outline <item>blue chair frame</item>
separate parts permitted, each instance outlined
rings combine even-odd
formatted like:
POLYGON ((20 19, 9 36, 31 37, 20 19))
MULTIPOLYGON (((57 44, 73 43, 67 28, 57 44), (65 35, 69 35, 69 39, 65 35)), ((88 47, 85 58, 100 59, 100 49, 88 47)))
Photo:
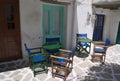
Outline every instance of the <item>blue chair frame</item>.
POLYGON ((85 33, 83 34, 76 34, 76 39, 77 51, 80 53, 84 53, 89 54, 91 49, 91 41, 87 42, 84 42, 80 40, 85 40, 85 39, 89 40, 91 39, 87 38, 87 34, 85 33))
POLYGON ((34 74, 34 76, 40 73, 45 72, 47 73, 48 71, 48 55, 46 53, 42 52, 42 48, 41 47, 33 48, 29 48, 26 43, 24 45, 29 57, 29 65, 32 70, 34 74), (35 70, 38 68, 42 68, 39 70, 35 70))

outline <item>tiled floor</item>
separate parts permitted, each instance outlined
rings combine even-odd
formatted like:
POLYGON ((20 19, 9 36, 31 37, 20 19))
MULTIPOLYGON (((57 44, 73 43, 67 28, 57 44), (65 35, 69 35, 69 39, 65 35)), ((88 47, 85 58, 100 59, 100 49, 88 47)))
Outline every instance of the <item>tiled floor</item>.
MULTIPOLYGON (((109 47, 107 51, 106 61, 105 65, 101 65, 100 63, 92 63, 90 59, 91 59, 90 54, 89 57, 85 58, 76 57, 75 55, 74 60, 74 66, 72 71, 69 75, 67 79, 67 81, 120 81, 120 45, 116 45, 109 47)), ((44 74, 40 74, 35 77, 33 77, 33 74, 29 67, 26 67, 22 68, 19 66, 21 65, 25 66, 27 64, 26 60, 23 61, 19 60, 16 62, 15 60, 15 63, 13 62, 6 65, 2 64, 0 64, 0 69, 1 71, 5 69, 5 67, 8 68, 10 68, 8 69, 12 71, 8 71, 2 72, 0 74, 0 81, 63 81, 62 79, 58 78, 52 78, 51 73, 51 69, 49 66, 49 70, 48 74, 42 73, 44 74), (13 70, 10 69, 14 68, 15 69, 15 67, 13 65, 16 63, 17 68, 21 68, 19 69, 13 70)))

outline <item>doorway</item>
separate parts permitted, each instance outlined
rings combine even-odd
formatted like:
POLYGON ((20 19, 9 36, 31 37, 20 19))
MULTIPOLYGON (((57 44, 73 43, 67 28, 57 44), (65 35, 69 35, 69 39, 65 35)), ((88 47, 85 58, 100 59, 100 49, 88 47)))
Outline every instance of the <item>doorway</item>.
POLYGON ((119 22, 117 35, 116 42, 116 44, 120 44, 120 22, 119 22))
POLYGON ((19 58, 22 58, 21 45, 20 29, 19 13, 19 0, 0 0, 0 62, 15 60, 19 58))
POLYGON ((63 45, 64 31, 65 33, 64 29, 65 31, 64 24, 64 6, 60 5, 50 4, 43 4, 43 19, 42 17, 43 21, 43 24, 42 22, 43 26, 43 43, 45 43, 45 39, 48 37, 54 37, 58 38, 59 36, 61 44, 63 45))
POLYGON ((95 23, 93 35, 93 41, 102 41, 103 39, 103 31, 104 23, 104 19, 105 15, 97 14, 96 13, 96 18, 95 23))

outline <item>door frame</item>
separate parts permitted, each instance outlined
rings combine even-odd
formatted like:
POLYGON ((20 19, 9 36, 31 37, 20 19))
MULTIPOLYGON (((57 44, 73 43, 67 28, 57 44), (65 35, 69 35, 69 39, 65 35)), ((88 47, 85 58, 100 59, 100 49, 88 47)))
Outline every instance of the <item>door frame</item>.
POLYGON ((116 44, 120 44, 120 21, 119 21, 117 34, 116 40, 116 44))
POLYGON ((105 15, 103 14, 96 14, 96 18, 98 15, 98 17, 102 16, 100 17, 102 18, 103 16, 103 19, 102 19, 101 20, 103 21, 101 21, 100 22, 100 18, 99 19, 98 21, 98 19, 95 20, 93 34, 93 41, 102 41, 103 39, 104 26, 105 15), (101 31, 96 31, 100 28, 96 28, 98 27, 103 27, 99 29, 101 29, 101 31), (98 33, 100 32, 101 34, 98 33), (98 34, 96 34, 97 32, 98 34), (101 36, 98 36, 99 35, 101 36), (97 36, 97 37, 96 38, 96 36, 97 36), (99 39, 99 37, 100 37, 100 38, 99 39))
MULTIPOLYGON (((10 61, 20 59, 24 56, 22 55, 21 40, 21 36, 20 21, 20 15, 19 6, 20 8, 19 4, 19 0, 12 0, 14 1, 9 0, 2 0, 1 2, 2 6, 1 4, 1 7, 5 7, 12 4, 16 7, 18 8, 13 10, 15 11, 11 12, 14 13, 14 14, 16 18, 13 19, 15 20, 9 20, 9 21, 6 19, 4 18, 8 15, 4 13, 6 11, 3 12, 5 17, 3 17, 3 18, 5 22, 4 25, 5 23, 6 29, 5 30, 7 31, 3 32, 5 38, 6 35, 7 40, 6 41, 8 42, 5 42, 9 44, 3 45, 7 47, 6 49, 7 53, 8 54, 12 56, 5 57, 5 54, 2 60, 0 62, 10 61), (12 43, 9 43, 10 41, 13 42, 15 42, 13 41, 12 41, 8 39, 9 37, 7 36, 10 36, 14 38, 17 37, 17 39, 15 41, 17 41, 17 45, 15 46, 17 46, 16 50, 17 48, 18 53, 16 55, 16 52, 13 56, 12 54, 14 53, 10 53, 12 52, 7 50, 10 50, 11 47, 13 49, 11 50, 15 50, 13 48, 15 48, 13 43, 13 46, 13 47, 12 46, 12 45, 7 45, 12 43), (9 29, 8 26, 7 22, 15 23, 15 28, 16 30, 15 31, 13 30, 12 29, 15 29, 13 28, 12 28, 11 27, 11 31, 9 26, 9 29), (7 41, 9 40, 9 42, 7 41), (3 1, 3 4, 2 2, 3 1), (15 34, 15 37, 14 36, 15 34)), ((2 40, 4 40, 3 38, 2 40)))
MULTIPOLYGON (((61 41, 61 43, 63 43, 62 46, 63 46, 65 39, 64 38, 65 38, 65 30, 63 30, 65 26, 65 23, 64 20, 66 19, 64 17, 65 16, 65 12, 64 11, 65 10, 65 6, 64 5, 59 5, 59 4, 50 4, 50 3, 44 3, 42 5, 43 8, 44 6, 53 6, 54 8, 60 7, 63 8, 63 12, 61 12, 61 15, 62 17, 61 17, 62 22, 59 22, 63 24, 60 24, 60 27, 62 27, 62 28, 60 28, 60 32, 61 34, 60 34, 60 41, 61 41), (62 32, 62 33, 61 33, 62 32)), ((44 14, 43 13, 44 13, 44 9, 42 8, 43 10, 42 11, 43 16, 42 16, 42 32, 43 32, 43 45, 45 43, 45 39, 46 37, 53 37, 53 35, 48 35, 48 36, 45 36, 45 34, 44 34, 44 28, 43 27, 44 27, 44 14)), ((56 36, 56 37, 59 37, 59 36, 56 36)), ((51 18, 52 19, 52 18, 51 18)))

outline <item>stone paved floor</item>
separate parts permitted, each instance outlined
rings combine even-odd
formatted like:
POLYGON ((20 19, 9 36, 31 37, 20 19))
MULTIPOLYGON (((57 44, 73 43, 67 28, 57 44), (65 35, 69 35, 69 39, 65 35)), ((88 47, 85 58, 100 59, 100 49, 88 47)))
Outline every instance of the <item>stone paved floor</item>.
MULTIPOLYGON (((74 60, 74 67, 72 71, 69 75, 67 79, 67 81, 120 81, 120 45, 115 45, 110 47, 109 47, 107 51, 106 57, 106 61, 105 65, 101 65, 100 63, 93 63, 89 60, 91 59, 90 54, 89 57, 85 58, 76 57, 75 55, 74 60)), ((35 77, 33 77, 33 74, 29 67, 24 67, 24 68, 19 65, 26 66, 27 64, 27 60, 19 60, 11 63, 8 63, 6 66, 3 62, 3 64, 0 64, 0 71, 4 71, 0 73, 0 81, 63 81, 62 79, 58 78, 52 78, 51 73, 51 69, 49 66, 49 70, 48 74, 42 73, 44 74, 40 74, 35 77), (4 73, 5 68, 9 68, 9 71, 5 71, 4 73), (18 68, 20 68, 15 70, 15 67, 16 66, 12 66, 16 64, 17 69, 18 68), (13 68, 14 70, 12 70, 13 68)))

